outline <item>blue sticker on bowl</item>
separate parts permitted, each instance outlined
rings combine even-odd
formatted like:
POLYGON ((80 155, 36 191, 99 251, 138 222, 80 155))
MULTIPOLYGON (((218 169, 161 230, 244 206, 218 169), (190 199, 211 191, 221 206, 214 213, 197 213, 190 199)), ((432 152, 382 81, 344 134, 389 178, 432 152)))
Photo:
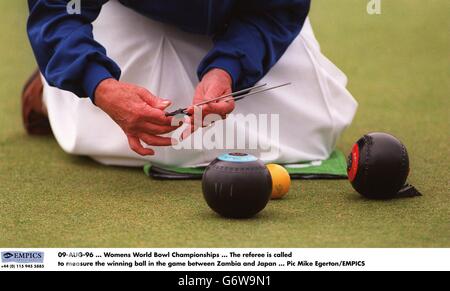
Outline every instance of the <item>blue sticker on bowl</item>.
POLYGON ((224 154, 218 157, 219 160, 227 162, 235 162, 240 163, 257 161, 257 158, 253 156, 248 154, 238 153, 232 153, 228 154, 224 154))

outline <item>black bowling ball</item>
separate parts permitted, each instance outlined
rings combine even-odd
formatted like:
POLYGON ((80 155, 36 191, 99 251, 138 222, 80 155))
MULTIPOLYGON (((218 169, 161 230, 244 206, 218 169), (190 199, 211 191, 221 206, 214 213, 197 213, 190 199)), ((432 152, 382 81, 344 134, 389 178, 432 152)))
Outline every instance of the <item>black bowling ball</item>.
POLYGON ((348 177, 355 190, 362 195, 370 199, 386 199, 395 197, 405 184, 409 173, 409 157, 405 146, 396 138, 390 134, 379 132, 374 132, 366 135, 357 141, 353 147, 348 159, 348 177))
POLYGON ((254 216, 266 207, 271 195, 272 189, 272 182, 270 173, 264 163, 253 156, 246 154, 236 153, 221 155, 208 166, 203 174, 202 185, 203 194, 206 201, 210 208, 222 216, 232 218, 249 218, 254 216))

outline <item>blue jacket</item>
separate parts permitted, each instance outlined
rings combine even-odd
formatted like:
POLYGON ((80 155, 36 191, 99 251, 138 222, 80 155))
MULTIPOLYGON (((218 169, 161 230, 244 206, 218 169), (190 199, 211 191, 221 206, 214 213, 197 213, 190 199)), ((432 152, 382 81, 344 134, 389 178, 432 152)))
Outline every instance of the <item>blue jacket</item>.
MULTIPOLYGON (((186 31, 211 36, 215 45, 198 66, 199 80, 210 68, 222 68, 232 75, 234 89, 239 89, 253 85, 262 78, 279 59, 300 32, 309 11, 310 0, 120 0, 122 4, 139 12, 155 20, 174 25, 186 31)), ((92 22, 98 17, 102 6, 109 0, 81 0, 81 14, 68 14, 67 9, 68 0, 28 0, 30 14, 27 26, 30 41, 40 69, 50 85, 72 92, 81 97, 89 96, 93 99, 96 86, 106 78, 120 78, 121 71, 117 64, 107 57, 105 48, 93 39, 92 22)))

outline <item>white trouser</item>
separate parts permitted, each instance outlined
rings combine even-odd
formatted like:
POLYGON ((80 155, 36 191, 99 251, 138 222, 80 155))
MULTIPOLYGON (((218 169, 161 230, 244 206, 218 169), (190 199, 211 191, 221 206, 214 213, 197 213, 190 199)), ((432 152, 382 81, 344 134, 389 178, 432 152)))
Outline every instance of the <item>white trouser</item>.
MULTIPOLYGON (((234 114, 279 114, 279 139, 276 151, 261 157, 259 149, 247 151, 263 158, 266 162, 287 163, 327 159, 335 147, 337 140, 345 128, 351 123, 357 107, 357 103, 345 88, 347 81, 346 76, 326 58, 322 54, 318 43, 313 33, 309 20, 307 20, 302 31, 279 61, 260 82, 275 85, 292 81, 292 85, 237 102, 234 114)), ((191 104, 195 88, 198 83, 196 72, 197 67, 212 45, 210 38, 181 31, 174 27, 150 20, 123 6, 118 1, 111 1, 104 6, 100 15, 94 24, 94 36, 107 50, 109 57, 118 63, 122 70, 122 81, 136 84, 145 87, 157 96, 173 101, 172 110, 191 104)), ((89 156, 101 163, 109 165, 140 166, 150 161, 161 165, 194 166, 206 164, 225 151, 218 149, 209 150, 201 149, 175 149, 171 147, 153 148, 157 154, 151 157, 141 157, 130 150, 124 132, 105 113, 91 103, 89 99, 80 99, 73 94, 44 84, 44 98, 53 132, 59 144, 67 153, 89 156)), ((236 135, 246 130, 245 125, 237 119, 231 119, 224 122, 233 122, 237 128, 236 135)), ((252 133, 262 140, 270 142, 272 137, 262 132, 257 131, 252 133)), ((201 135, 210 130, 216 130, 214 126, 193 135, 201 135)), ((191 142, 192 137, 182 142, 191 142)))

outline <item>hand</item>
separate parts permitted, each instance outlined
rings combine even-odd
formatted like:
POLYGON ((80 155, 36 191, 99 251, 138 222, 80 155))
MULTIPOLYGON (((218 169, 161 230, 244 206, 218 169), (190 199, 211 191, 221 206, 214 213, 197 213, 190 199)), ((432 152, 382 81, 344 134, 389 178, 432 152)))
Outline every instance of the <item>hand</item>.
POLYGON ((106 79, 99 84, 95 92, 95 99, 96 105, 109 115, 122 129, 126 134, 130 148, 137 153, 143 156, 154 155, 154 151, 142 146, 141 140, 148 145, 153 146, 169 146, 177 142, 171 138, 158 136, 173 131, 179 127, 171 126, 172 118, 165 116, 164 110, 171 105, 170 101, 159 98, 155 96, 145 89, 135 85, 120 82, 114 79, 106 79))
MULTIPOLYGON (((227 94, 232 93, 232 78, 227 72, 221 69, 212 69, 206 74, 204 76, 196 89, 193 104, 195 104, 227 94)), ((187 137, 191 133, 196 130, 195 126, 205 126, 204 121, 205 117, 211 114, 216 114, 220 116, 224 119, 234 110, 235 106, 234 100, 231 98, 226 98, 221 100, 201 106, 202 117, 202 121, 199 121, 200 125, 194 125, 195 115, 191 119, 191 129, 183 134, 183 139, 187 137)), ((194 106, 188 107, 188 111, 192 116, 194 113, 194 106)))

